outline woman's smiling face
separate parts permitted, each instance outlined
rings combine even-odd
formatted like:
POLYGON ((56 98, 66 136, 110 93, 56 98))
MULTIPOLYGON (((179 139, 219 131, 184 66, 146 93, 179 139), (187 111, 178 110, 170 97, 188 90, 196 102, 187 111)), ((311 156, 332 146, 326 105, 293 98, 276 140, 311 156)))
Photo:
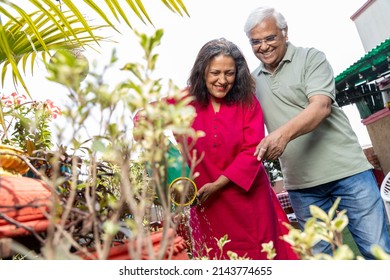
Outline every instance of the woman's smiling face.
POLYGON ((233 86, 236 76, 236 67, 234 59, 232 57, 223 55, 218 55, 211 60, 205 72, 205 76, 206 86, 210 95, 211 95, 212 99, 217 100, 222 99, 226 96, 233 86))

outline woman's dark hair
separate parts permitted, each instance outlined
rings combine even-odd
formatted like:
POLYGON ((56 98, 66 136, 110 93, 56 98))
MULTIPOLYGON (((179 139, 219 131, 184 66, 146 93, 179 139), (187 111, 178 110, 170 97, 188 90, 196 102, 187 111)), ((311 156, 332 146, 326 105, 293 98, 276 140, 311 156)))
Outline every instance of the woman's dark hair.
POLYGON ((188 80, 189 91, 190 95, 194 96, 197 102, 204 106, 207 106, 209 102, 209 95, 205 80, 205 72, 207 67, 213 58, 220 55, 232 57, 235 63, 236 69, 236 75, 234 85, 224 99, 227 105, 235 103, 248 104, 252 103, 254 88, 255 90, 255 84, 244 56, 238 47, 233 43, 223 38, 212 40, 206 43, 200 50, 195 61, 188 80))

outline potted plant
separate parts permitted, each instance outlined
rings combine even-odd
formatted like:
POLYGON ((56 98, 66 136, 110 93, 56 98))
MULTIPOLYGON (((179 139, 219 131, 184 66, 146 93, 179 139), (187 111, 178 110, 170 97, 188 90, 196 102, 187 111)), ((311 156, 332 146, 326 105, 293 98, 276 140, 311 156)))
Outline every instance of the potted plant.
POLYGON ((25 174, 28 170, 28 163, 20 157, 23 156, 36 156, 52 148, 51 122, 61 114, 61 109, 50 100, 43 101, 29 101, 26 95, 19 94, 15 92, 9 95, 2 96, 0 103, 2 104, 4 125, 5 130, 0 129, 1 145, 3 155, 0 164, 4 172, 11 174, 25 174), (16 168, 15 172, 11 169, 16 168), (12 155, 14 153, 17 155, 12 155))
MULTIPOLYGON (((133 228, 133 234, 137 233, 137 240, 141 240, 145 226, 145 219, 148 207, 145 198, 145 187, 140 189, 132 185, 130 173, 125 171, 131 166, 128 154, 129 148, 121 144, 122 139, 121 131, 116 131, 115 122, 108 123, 110 135, 100 135, 84 142, 75 138, 73 142, 74 153, 68 154, 68 167, 71 172, 64 177, 61 171, 60 155, 68 148, 63 147, 60 154, 53 153, 52 172, 50 177, 42 173, 42 179, 47 185, 52 193, 51 206, 47 214, 50 220, 49 226, 40 250, 43 257, 49 259, 58 258, 62 252, 70 258, 76 257, 72 252, 93 246, 98 251, 98 258, 106 258, 115 238, 119 235, 118 225, 127 223, 126 228, 133 228), (122 194, 118 200, 108 195, 105 199, 101 199, 98 186, 102 186, 100 164, 106 160, 98 160, 97 154, 110 158, 109 162, 113 164, 113 169, 118 168, 120 176, 119 180, 122 194), (79 163, 75 151, 84 151, 86 155, 83 161, 88 170, 87 178, 83 180, 78 180, 79 163), (125 221, 121 220, 126 207, 130 208, 132 215, 125 221), (96 202, 106 211, 107 215, 101 215, 96 209, 96 202), (85 244, 86 237, 90 237, 91 233, 93 241, 91 244, 85 244), (76 204, 82 200, 75 199, 85 194, 84 203, 76 204), (92 144, 92 148, 87 148, 83 145, 88 142, 92 144), (107 139, 113 143, 107 145, 107 139), (128 196, 129 192, 135 194, 128 196), (133 222, 133 227, 128 224, 133 222)), ((51 52, 63 48, 83 48, 89 43, 95 42, 102 38, 94 34, 98 27, 89 25, 72 1, 59 1, 60 6, 54 5, 49 1, 44 1, 44 5, 35 1, 29 1, 37 7, 37 11, 28 15, 17 4, 10 1, 0 1, 0 11, 4 19, 9 19, 4 26, 0 21, 1 66, 4 73, 8 66, 12 67, 15 86, 19 81, 29 95, 28 88, 19 74, 18 62, 22 62, 25 67, 28 58, 35 60, 35 51, 51 56, 51 52), (63 11, 62 2, 67 5, 70 11, 63 11), (13 17, 11 10, 22 17, 13 17), (28 43, 19 49, 22 41, 28 43), (43 24, 42 20, 46 20, 47 24, 43 24), (20 33, 22 27, 25 32, 20 33)), ((79 96, 72 100, 76 102, 77 110, 81 118, 86 117, 87 104, 82 101, 82 89, 72 86, 76 84, 67 84, 66 86, 78 92, 79 96)), ((163 3, 173 10, 181 14, 181 10, 185 11, 184 5, 178 0, 173 0, 163 3)), ((130 6, 141 19, 143 14, 150 21, 141 2, 137 2, 137 6, 130 6), (140 7, 142 12, 138 14, 137 7, 140 7)), ((98 6, 89 6, 112 27, 114 26, 98 6)), ((0 124, 5 132, 5 108, 0 107, 0 124)), ((98 100, 103 110, 107 108, 102 95, 96 95, 96 100, 86 99, 93 102, 98 100)), ((69 63, 70 59, 59 59, 58 63, 69 64, 70 73, 75 70, 69 63)), ((52 75, 58 67, 57 63, 50 63, 52 75)), ((121 7, 116 7, 122 16, 126 18, 121 7)), ((83 121, 79 119, 71 119, 70 124, 83 121)), ((93 92, 92 83, 87 85, 89 92, 93 92)), ((113 98, 119 97, 117 89, 113 94, 113 98)), ((93 1, 83 1, 84 3, 91 4, 93 1)), ((125 82, 119 86, 125 88, 125 82)), ((64 82, 56 76, 57 81, 64 82)), ((103 86, 97 82, 96 87, 103 86)), ((153 90, 161 91, 158 87, 153 90)), ((167 236, 165 229, 163 236, 167 236)), ((147 81, 154 83, 151 79, 147 81)), ((68 115, 73 118, 72 114, 68 115)))
MULTIPOLYGON (((193 110, 186 105, 188 101, 183 100, 176 105, 163 102, 150 103, 151 100, 156 100, 168 93, 181 100, 180 92, 173 86, 169 87, 166 93, 162 91, 162 80, 152 77, 157 58, 155 48, 159 45, 163 33, 161 29, 151 36, 137 33, 145 53, 145 63, 127 63, 121 70, 129 72, 129 78, 110 89, 104 82, 105 73, 96 73, 92 71, 94 79, 87 79, 82 86, 73 83, 59 77, 58 67, 69 73, 76 70, 65 59, 48 66, 50 78, 69 88, 69 98, 72 102, 62 108, 63 115, 67 120, 70 129, 65 133, 72 138, 73 150, 70 154, 65 146, 62 154, 66 154, 69 173, 65 175, 61 172, 58 156, 53 155, 58 161, 52 161, 52 171, 50 176, 42 176, 52 190, 52 207, 48 215, 50 222, 39 254, 43 259, 61 258, 86 258, 109 259, 117 255, 119 249, 122 258, 142 259, 146 258, 159 259, 187 256, 183 246, 185 242, 176 236, 175 230, 177 225, 172 218, 172 209, 168 194, 162 191, 167 181, 167 151, 169 144, 168 138, 163 134, 166 129, 171 129, 178 133, 189 134, 188 128, 193 116, 193 110), (140 121, 137 131, 145 136, 136 144, 128 133, 133 114, 140 108, 144 108, 144 121, 140 121), (99 123, 101 130, 95 135, 86 139, 80 131, 85 123, 95 119, 100 112, 102 116, 99 123), (158 192, 159 194, 159 208, 164 222, 162 227, 154 227, 152 215, 158 192), (78 168, 77 154, 82 154, 81 177, 78 168), (136 162, 131 156, 142 149, 136 162), (152 168, 146 173, 147 163, 152 168), (90 112, 93 104, 94 113, 90 112)), ((116 62, 114 51, 111 63, 116 62)))
MULTIPOLYGON (((49 61, 54 52, 68 50, 76 57, 80 57, 80 51, 93 44, 105 39, 97 34, 100 30, 107 28, 117 31, 112 21, 100 5, 94 5, 93 1, 83 0, 81 5, 74 5, 70 0, 58 0, 54 1, 48 0, 39 2, 35 1, 28 1, 36 11, 27 14, 24 7, 17 1, 0 0, 0 67, 2 74, 1 84, 4 85, 8 67, 12 69, 11 73, 15 87, 20 83, 30 99, 31 95, 19 70, 20 62, 25 72, 29 58, 31 62, 31 74, 33 71, 34 63, 37 58, 36 54, 41 54, 44 61, 49 61), (93 25, 87 20, 81 11, 81 7, 88 9, 104 21, 106 25, 93 25)), ((121 5, 111 5, 108 1, 104 3, 117 21, 121 18, 131 27, 125 8, 130 8, 138 18, 145 22, 152 23, 141 1, 134 4, 129 2, 121 5)), ((181 15, 188 14, 184 5, 181 0, 162 1, 169 9, 181 15)), ((3 108, 0 102, 0 127, 6 132, 3 108)))

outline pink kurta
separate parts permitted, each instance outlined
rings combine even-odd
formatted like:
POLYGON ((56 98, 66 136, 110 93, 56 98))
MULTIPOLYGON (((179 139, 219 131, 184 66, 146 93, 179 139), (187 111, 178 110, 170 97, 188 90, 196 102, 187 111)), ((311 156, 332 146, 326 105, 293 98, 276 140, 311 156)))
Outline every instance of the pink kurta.
POLYGON ((266 254, 261 252, 262 248, 261 244, 273 240, 277 255, 275 259, 296 259, 296 255, 292 251, 289 245, 278 238, 287 231, 281 222, 288 221, 270 185, 266 172, 262 163, 258 161, 254 155, 255 147, 265 135, 263 121, 263 116, 260 105, 254 96, 254 105, 250 108, 237 105, 228 106, 222 103, 219 112, 215 113, 211 104, 206 108, 202 108, 197 103, 193 104, 197 112, 197 116, 193 124, 193 129, 205 131, 206 136, 197 140, 195 148, 198 154, 204 153, 204 159, 195 169, 201 175, 194 180, 200 189, 204 184, 215 181, 220 175, 224 175, 232 181, 212 196, 203 204, 192 208, 190 221, 192 230, 194 257, 201 257, 207 256, 211 259, 227 259, 227 251, 232 251, 243 257, 254 259, 266 259, 266 254), (226 234, 231 241, 226 244, 221 254, 216 242, 226 234), (206 248, 213 250, 206 253, 206 248))

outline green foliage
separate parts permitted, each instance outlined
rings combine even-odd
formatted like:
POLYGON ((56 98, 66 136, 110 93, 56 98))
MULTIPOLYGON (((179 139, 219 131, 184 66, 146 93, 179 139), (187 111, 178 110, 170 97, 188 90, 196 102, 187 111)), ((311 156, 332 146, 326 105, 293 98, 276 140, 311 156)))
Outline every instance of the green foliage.
POLYGON ((371 249, 373 254, 377 260, 390 260, 390 254, 387 254, 381 247, 377 245, 373 245, 371 249))
MULTIPOLYGON (((53 51, 61 49, 73 49, 79 47, 85 47, 92 43, 103 40, 101 36, 90 33, 105 27, 103 26, 91 26, 87 28, 79 28, 80 22, 76 16, 68 11, 62 12, 54 5, 54 9, 41 10, 30 13, 21 13, 21 17, 11 17, 4 25, 0 24, 0 44, 3 48, 0 48, 0 63, 2 75, 1 81, 4 85, 7 68, 12 67, 12 77, 16 86, 19 81, 29 94, 28 88, 19 72, 19 64, 21 64, 23 71, 26 72, 29 60, 31 60, 31 71, 33 74, 34 64, 40 53, 44 61, 52 50, 53 51), (65 22, 69 30, 65 30, 60 22, 65 22), (12 49, 12 53, 7 51, 12 49), (50 25, 53 21, 55 23, 50 25)), ((13 6, 16 12, 20 11, 17 6, 13 6)), ((4 11, 0 5, 0 15, 4 11)), ((84 18, 82 22, 86 22, 84 18)))
MULTIPOLYGON (((136 32, 144 53, 143 62, 128 63, 120 69, 129 73, 128 79, 115 85, 105 82, 105 72, 117 63, 116 53, 114 50, 109 63, 100 74, 91 69, 88 78, 82 83, 78 77, 83 65, 77 65, 72 57, 59 54, 58 59, 48 65, 49 79, 57 82, 68 88, 70 104, 63 108, 63 115, 72 130, 66 132, 67 137, 71 133, 74 152, 64 162, 61 155, 55 155, 52 161, 52 172, 48 179, 55 185, 58 191, 58 205, 55 218, 60 221, 64 231, 55 231, 56 235, 52 238, 69 240, 69 236, 62 235, 62 232, 72 232, 70 244, 76 249, 95 248, 99 254, 99 258, 106 258, 111 242, 125 239, 134 240, 145 237, 146 233, 155 229, 151 222, 152 209, 158 193, 160 198, 161 220, 167 221, 167 228, 176 226, 171 219, 171 204, 165 187, 167 180, 169 138, 164 134, 167 129, 173 131, 178 135, 191 134, 190 124, 194 116, 194 110, 187 106, 189 99, 184 98, 179 90, 169 80, 166 88, 162 79, 153 77, 158 56, 155 49, 159 46, 163 31, 158 29, 153 35, 147 36, 136 32), (87 166, 86 176, 78 177, 74 155, 84 153, 83 166, 87 166), (88 139, 84 139, 89 122, 95 123, 99 119, 99 131, 88 139), (62 170, 65 165, 68 169, 65 181, 63 173, 56 174, 55 170, 62 170), (139 119, 135 127, 132 118, 137 111, 139 119), (165 100, 168 96, 177 102, 170 103, 165 100), (146 166, 150 167, 150 175, 146 171, 146 166), (134 143, 133 136, 139 141, 134 143), (60 167, 54 166, 60 162, 60 167)), ((48 241, 44 252, 53 252, 48 241)))
POLYGON ((302 259, 323 259, 346 260, 354 259, 354 254, 350 248, 347 245, 343 244, 342 233, 348 223, 348 218, 345 210, 338 212, 336 211, 340 201, 340 198, 338 198, 327 214, 321 209, 315 205, 310 206, 310 212, 312 216, 306 223, 303 231, 296 229, 290 225, 286 225, 289 229, 289 233, 282 238, 289 243, 302 259), (312 250, 313 246, 321 240, 330 243, 332 250, 332 255, 324 254, 314 254, 312 250))
MULTIPOLYGON (((327 214, 323 210, 316 206, 311 206, 310 211, 312 216, 306 223, 303 231, 295 228, 289 224, 285 224, 289 229, 289 233, 283 236, 282 239, 289 243, 302 260, 342 260, 363 259, 359 256, 355 256, 353 252, 349 246, 343 243, 342 233, 348 224, 348 218, 345 210, 337 211, 337 208, 340 202, 340 198, 338 198, 332 206, 327 214), (314 254, 312 248, 320 241, 324 241, 330 243, 332 250, 332 254, 330 255, 322 253, 314 254)), ((381 260, 390 260, 390 255, 377 245, 372 245, 372 252, 376 259, 381 260)), ((267 252, 269 259, 273 259, 276 253, 271 242, 267 244, 262 244, 264 252, 267 252)))
MULTIPOLYGON (((84 49, 92 43, 100 43, 104 38, 97 34, 100 30, 108 28, 117 32, 114 21, 119 22, 123 20, 130 27, 129 11, 145 23, 152 23, 147 11, 141 1, 125 1, 120 4, 115 0, 103 1, 97 4, 95 0, 88 0, 78 1, 76 6, 72 0, 53 1, 49 0, 36 1, 30 0, 21 5, 20 1, 0 0, 0 66, 2 63, 2 84, 4 81, 7 67, 11 65, 14 84, 20 82, 28 93, 28 88, 20 74, 18 64, 22 62, 24 71, 29 57, 32 61, 31 66, 36 58, 36 54, 41 53, 44 57, 51 50, 80 48, 84 49), (91 12, 92 17, 103 20, 104 25, 92 25, 85 17, 85 11, 91 12), (25 13, 27 3, 33 9, 32 13, 25 13), (4 25, 2 19, 7 21, 4 25)), ((182 16, 188 13, 185 6, 181 0, 165 0, 161 2, 170 10, 182 16)))
POLYGON ((270 241, 270 242, 262 244, 262 251, 260 252, 266 252, 267 254, 267 259, 271 260, 274 259, 277 254, 276 251, 273 246, 274 246, 273 241, 270 241))
POLYGON ((48 79, 62 84, 66 86, 77 90, 81 82, 85 79, 88 74, 89 70, 89 63, 85 56, 77 48, 72 50, 60 50, 55 53, 52 57, 47 65, 49 71, 48 71, 51 75, 47 77, 48 79))
MULTIPOLYGON (((80 251, 88 255, 90 250, 95 250, 97 259, 106 259, 113 243, 127 240, 135 244, 131 249, 133 258, 140 258, 141 247, 150 230, 150 210, 157 191, 166 180, 166 150, 169 142, 163 132, 168 129, 180 135, 186 134, 193 117, 193 110, 186 108, 189 100, 183 99, 176 86, 171 81, 165 89, 162 79, 152 77, 159 56, 154 50, 160 43, 164 31, 158 30, 151 36, 135 32, 140 40, 140 45, 145 54, 143 63, 129 63, 121 69, 129 73, 129 79, 115 85, 105 79, 106 70, 116 66, 117 58, 114 50, 109 64, 101 71, 91 70, 84 60, 74 54, 69 55, 73 49, 82 49, 91 43, 103 40, 96 33, 103 25, 91 26, 79 9, 79 5, 85 4, 93 11, 110 27, 116 30, 111 17, 124 20, 130 27, 130 22, 123 6, 128 6, 141 20, 151 21, 141 1, 128 1, 122 6, 115 1, 104 1, 103 5, 108 6, 108 12, 91 0, 79 1, 77 7, 72 0, 63 0, 56 4, 52 0, 28 1, 38 10, 28 15, 15 1, 0 1, 0 14, 2 19, 8 19, 5 26, 0 18, 0 61, 3 82, 8 66, 12 68, 14 83, 19 82, 29 92, 18 70, 20 61, 24 71, 29 57, 33 63, 39 52, 46 61, 49 51, 58 51, 47 65, 49 80, 57 82, 69 90, 69 103, 64 105, 63 114, 67 121, 67 131, 59 129, 57 138, 64 142, 70 138, 72 152, 65 146, 56 151, 51 151, 41 160, 46 169, 35 170, 52 190, 52 208, 48 216, 51 222, 40 251, 44 259, 80 259, 80 251), (135 144, 132 136, 133 123, 132 119, 136 111, 142 108, 143 112, 137 130, 142 140, 135 144), (170 104, 160 100, 169 94, 178 104, 170 104), (151 163, 152 171, 151 176, 146 176, 145 162, 151 163), (142 150, 141 161, 136 163, 131 158, 142 150), (87 128, 90 123, 97 125, 97 130, 91 133, 87 128), (88 71, 89 79, 83 80, 88 71), (80 163, 79 155, 84 155, 80 163)), ((163 0, 163 4, 174 12, 187 12, 181 0, 163 0)), ((170 207, 167 200, 162 206, 164 210, 163 219, 167 221, 167 228, 172 227, 170 207)), ((20 136, 30 118, 19 117, 20 123, 16 128, 20 136)), ((169 242, 163 241, 156 258, 163 258, 169 242)), ((38 121, 34 128, 48 130, 47 122, 38 121)), ((3 108, 0 104, 0 122, 5 132, 3 108)), ((40 141, 47 144, 49 133, 41 133, 40 141)), ((34 119, 42 121, 41 115, 34 115, 34 119)))
POLYGON ((130 95, 127 99, 129 105, 132 110, 137 112, 137 121, 133 132, 134 138, 138 140, 135 144, 135 148, 140 150, 140 155, 139 160, 148 167, 156 192, 159 193, 160 203, 166 208, 170 203, 167 193, 168 178, 169 156, 168 152, 171 142, 166 135, 166 131, 171 130, 178 138, 182 135, 193 135, 196 133, 189 127, 195 115, 195 111, 191 106, 187 106, 191 99, 183 96, 175 85, 170 80, 167 86, 167 92, 162 92, 163 86, 161 79, 153 79, 153 70, 155 69, 158 56, 155 52, 155 48, 160 45, 161 39, 163 34, 163 30, 157 30, 152 36, 147 36, 136 32, 143 50, 145 63, 144 64, 134 63, 127 63, 121 70, 129 71, 133 78, 128 82, 122 85, 122 89, 128 90, 130 95), (166 102, 166 97, 176 101, 172 103, 166 102))
MULTIPOLYGON (((222 259, 223 254, 224 250, 224 246, 231 241, 228 237, 228 236, 226 233, 225 235, 220 238, 221 239, 214 238, 217 244, 220 255, 217 259, 222 259)), ((249 260, 249 258, 245 257, 239 257, 237 253, 229 250, 226 253, 230 260, 249 260)), ((201 260, 208 260, 210 259, 209 254, 209 252, 213 249, 209 248, 205 248, 205 254, 197 257, 196 259, 201 260)), ((271 251, 275 249, 270 248, 270 252, 271 251)))
POLYGON ((15 93, 10 94, 12 95, 2 97, 1 101, 3 109, 4 123, 4 132, 0 127, 1 137, 1 143, 8 144, 20 148, 31 155, 34 150, 46 151, 52 148, 51 129, 50 124, 57 116, 61 115, 61 111, 59 107, 55 106, 52 101, 48 100, 44 101, 28 101, 26 96, 15 93))

